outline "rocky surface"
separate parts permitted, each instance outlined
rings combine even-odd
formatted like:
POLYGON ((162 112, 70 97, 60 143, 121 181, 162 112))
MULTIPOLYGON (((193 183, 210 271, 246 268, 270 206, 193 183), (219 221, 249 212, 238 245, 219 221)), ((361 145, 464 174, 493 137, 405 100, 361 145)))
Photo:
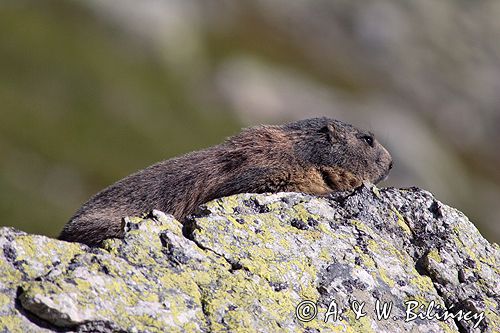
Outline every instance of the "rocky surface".
POLYGON ((0 127, 0 225, 55 236, 75 210, 92 195, 121 178, 154 162, 219 143, 227 136, 237 133, 245 125, 280 123, 315 116, 328 116, 371 130, 391 152, 395 165, 387 184, 400 187, 415 185, 429 190, 443 201, 462 210, 490 241, 500 243, 500 148, 500 1, 412 0, 318 0, 314 1, 214 0, 84 0, 70 1, 9 0, 0 2, 0 100, 2 104, 0 127), (29 211, 26 215, 26 198, 30 198, 29 211))
POLYGON ((11 228, 0 228, 0 332, 320 332, 498 332, 500 328, 499 306, 500 302, 500 251, 498 245, 488 243, 462 213, 439 202, 430 193, 417 189, 381 189, 367 185, 352 193, 339 194, 329 198, 319 198, 296 193, 282 193, 270 195, 244 194, 216 200, 205 205, 184 227, 172 217, 156 211, 144 217, 125 219, 125 240, 109 240, 99 249, 20 232, 11 228), (392 303, 388 319, 376 320, 375 309, 392 303), (436 318, 447 314, 457 316, 444 321, 436 318), (413 310, 413 301, 428 307, 413 310))
POLYGON ((151 43, 178 76, 183 77, 189 90, 190 101, 205 110, 213 104, 212 109, 229 109, 246 124, 275 123, 321 115, 337 118, 373 131, 389 149, 398 166, 391 174, 389 183, 398 187, 416 184, 466 212, 489 241, 500 242, 500 223, 492 223, 500 214, 500 153, 497 144, 500 140, 500 19, 500 2, 495 0, 472 1, 394 0, 380 0, 368 3, 362 0, 321 0, 317 1, 257 0, 224 1, 189 0, 137 1, 131 0, 79 1, 92 8, 105 20, 115 23, 125 31, 151 43), (212 98, 196 99, 211 94, 212 98))

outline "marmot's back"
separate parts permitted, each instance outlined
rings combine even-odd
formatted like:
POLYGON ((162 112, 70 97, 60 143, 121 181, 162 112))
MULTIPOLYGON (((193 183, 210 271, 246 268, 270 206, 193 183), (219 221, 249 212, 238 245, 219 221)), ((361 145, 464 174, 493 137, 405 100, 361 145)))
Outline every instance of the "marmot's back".
POLYGON ((181 221, 199 205, 216 198, 239 193, 252 192, 256 193, 290 191, 321 195, 357 187, 365 180, 376 183, 386 177, 392 165, 391 157, 385 148, 376 141, 372 134, 364 132, 342 122, 325 118, 314 118, 279 126, 262 126, 247 129, 219 145, 158 163, 125 178, 98 193, 80 208, 65 226, 59 237, 63 240, 82 242, 92 246, 99 245, 104 239, 122 236, 121 219, 126 216, 139 215, 155 208, 171 214, 181 221))

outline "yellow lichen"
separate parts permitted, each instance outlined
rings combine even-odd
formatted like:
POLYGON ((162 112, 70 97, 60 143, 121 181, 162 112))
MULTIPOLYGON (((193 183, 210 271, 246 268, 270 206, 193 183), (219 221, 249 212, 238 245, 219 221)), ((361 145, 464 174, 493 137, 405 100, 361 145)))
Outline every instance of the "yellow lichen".
POLYGON ((380 278, 391 288, 393 288, 395 285, 395 281, 391 279, 388 275, 386 270, 380 267, 379 266, 379 270, 378 270, 380 278))
POLYGON ((410 228, 403 217, 400 213, 395 207, 391 207, 391 211, 396 215, 397 219, 397 223, 406 234, 411 235, 411 233, 412 233, 410 228))
POLYGON ((417 289, 423 292, 435 292, 434 286, 431 279, 427 276, 423 276, 419 274, 415 271, 416 274, 409 280, 410 285, 417 287, 417 289))
POLYGON ((430 251, 429 252, 427 255, 428 258, 431 259, 437 263, 441 263, 442 261, 442 260, 437 250, 435 249, 434 249, 430 251))

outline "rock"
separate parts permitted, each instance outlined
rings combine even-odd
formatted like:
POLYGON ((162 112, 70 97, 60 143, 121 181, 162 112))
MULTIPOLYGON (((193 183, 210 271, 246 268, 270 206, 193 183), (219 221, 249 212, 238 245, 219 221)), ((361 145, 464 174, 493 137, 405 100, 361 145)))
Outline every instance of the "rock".
POLYGON ((385 332, 492 332, 499 330, 500 253, 498 245, 488 243, 462 213, 439 202, 428 192, 417 189, 380 189, 368 184, 353 192, 322 198, 297 193, 259 194, 243 194, 215 200, 205 205, 183 226, 171 216, 155 211, 147 215, 124 219, 125 238, 107 240, 101 248, 90 248, 84 245, 64 242, 7 228, 0 228, 0 268, 0 332, 318 332, 348 331, 385 332), (375 310, 391 305, 389 318, 377 320, 375 310), (456 318, 438 320, 447 314, 456 318))

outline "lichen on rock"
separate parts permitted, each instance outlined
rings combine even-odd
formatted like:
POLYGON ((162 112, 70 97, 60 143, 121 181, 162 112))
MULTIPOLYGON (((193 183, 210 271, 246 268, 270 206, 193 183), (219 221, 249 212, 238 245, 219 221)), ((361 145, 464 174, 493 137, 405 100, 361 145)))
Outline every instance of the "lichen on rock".
POLYGON ((170 216, 157 211, 144 216, 124 219, 125 236, 123 240, 109 239, 99 249, 28 234, 9 228, 0 228, 0 263, 2 270, 0 282, 0 332, 49 332, 53 331, 98 332, 386 332, 494 332, 499 330, 500 253, 498 245, 488 243, 462 213, 439 202, 430 193, 417 189, 380 189, 368 184, 351 193, 339 193, 325 199, 297 193, 243 194, 215 200, 206 204, 183 225, 170 216), (469 316, 440 320, 433 318, 417 318, 408 322, 408 305, 417 302, 422 305, 434 304, 455 314, 459 311, 469 316), (389 319, 376 320, 375 310, 382 304, 393 304, 389 319), (316 310, 315 318, 303 318, 316 310), (313 306, 304 312, 304 304, 313 306), (341 318, 333 317, 341 311, 341 318))

